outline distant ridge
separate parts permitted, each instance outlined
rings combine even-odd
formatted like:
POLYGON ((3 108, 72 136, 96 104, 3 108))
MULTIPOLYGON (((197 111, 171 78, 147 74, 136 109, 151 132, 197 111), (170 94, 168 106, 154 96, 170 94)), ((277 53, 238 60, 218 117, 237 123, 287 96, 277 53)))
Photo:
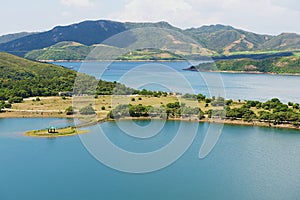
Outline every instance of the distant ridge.
POLYGON ((0 37, 0 44, 9 42, 23 37, 34 34, 35 33, 22 32, 21 33, 9 34, 1 36, 0 37))
POLYGON ((258 34, 228 26, 218 24, 216 25, 203 26, 198 28, 192 28, 184 30, 173 26, 166 22, 150 23, 140 23, 128 22, 124 23, 120 22, 105 20, 99 20, 95 21, 86 21, 66 26, 58 26, 48 31, 34 34, 22 33, 11 35, 0 36, 0 51, 8 52, 16 55, 23 56, 27 53, 33 50, 37 50, 47 48, 61 42, 75 42, 86 46, 90 46, 102 43, 105 40, 119 33, 136 28, 153 27, 157 27, 169 29, 180 32, 193 38, 201 45, 209 51, 219 54, 229 54, 234 52, 255 51, 273 51, 271 50, 287 51, 300 50, 300 35, 293 33, 283 33, 277 36, 258 34))

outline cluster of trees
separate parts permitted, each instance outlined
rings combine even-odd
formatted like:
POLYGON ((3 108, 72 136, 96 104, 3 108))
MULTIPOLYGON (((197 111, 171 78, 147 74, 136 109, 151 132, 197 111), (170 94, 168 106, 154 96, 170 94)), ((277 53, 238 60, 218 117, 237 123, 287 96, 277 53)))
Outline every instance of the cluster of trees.
POLYGON ((4 102, 6 101, 0 101, 0 113, 2 109, 6 108, 10 108, 13 106, 9 103, 4 102))
MULTIPOLYGON (((79 110, 79 113, 82 115, 92 115, 97 113, 95 111, 91 104, 89 105, 84 107, 79 110)), ((74 110, 73 111, 74 113, 74 110)))
POLYGON ((164 96, 164 97, 168 95, 168 93, 166 92, 158 91, 154 91, 143 89, 138 91, 137 90, 137 94, 145 96, 149 96, 158 97, 164 96))
POLYGON ((282 103, 279 99, 274 98, 265 102, 253 101, 246 101, 241 107, 237 108, 230 108, 229 106, 225 106, 224 109, 215 110, 211 109, 207 112, 209 118, 218 117, 218 118, 237 119, 241 119, 245 121, 250 121, 257 120, 276 124, 287 123, 299 124, 300 121, 299 104, 290 102, 287 104, 282 103), (253 110, 254 108, 258 109, 257 115, 253 110))
POLYGON ((191 94, 187 93, 182 96, 182 97, 186 99, 194 100, 198 100, 200 103, 200 101, 204 101, 206 98, 206 96, 202 94, 191 94))
POLYGON ((166 105, 162 105, 161 107, 143 106, 142 104, 136 105, 130 105, 132 104, 124 105, 119 105, 111 111, 109 112, 108 117, 114 119, 118 119, 126 117, 158 117, 166 119, 173 118, 183 118, 196 117, 200 118, 200 119, 204 117, 204 113, 202 112, 200 108, 196 108, 188 107, 183 104, 178 103, 180 102, 177 102, 173 103, 169 103, 166 105))
POLYGON ((0 100, 7 100, 11 99, 11 102, 16 102, 20 101, 20 98, 24 98, 34 96, 53 96, 57 95, 61 91, 71 91, 73 87, 74 81, 76 76, 76 72, 72 70, 69 70, 59 66, 29 61, 28 60, 16 57, 9 54, 1 53, 0 56, 0 100))

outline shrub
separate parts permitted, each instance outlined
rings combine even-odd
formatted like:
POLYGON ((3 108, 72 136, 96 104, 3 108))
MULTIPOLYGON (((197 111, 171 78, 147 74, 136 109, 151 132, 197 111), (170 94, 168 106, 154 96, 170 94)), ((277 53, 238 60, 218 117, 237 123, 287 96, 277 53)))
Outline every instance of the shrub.
POLYGON ((11 104, 14 103, 22 103, 23 102, 23 98, 21 97, 12 97, 14 98, 10 98, 8 102, 11 104))
POLYGON ((91 106, 93 105, 89 105, 85 107, 84 107, 79 110, 79 113, 83 115, 91 115, 96 113, 93 107, 91 106))
POLYGON ((73 115, 74 113, 74 108, 71 106, 69 106, 65 111, 66 115, 73 115))

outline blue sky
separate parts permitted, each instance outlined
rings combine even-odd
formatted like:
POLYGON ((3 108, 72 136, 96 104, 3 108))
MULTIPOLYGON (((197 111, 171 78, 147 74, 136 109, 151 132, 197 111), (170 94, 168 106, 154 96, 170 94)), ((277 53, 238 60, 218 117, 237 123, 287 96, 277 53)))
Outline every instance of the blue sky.
POLYGON ((119 21, 134 21, 138 22, 145 21, 150 22, 163 21, 167 21, 173 25, 182 28, 197 27, 210 24, 226 24, 239 28, 259 33, 276 34, 284 32, 295 32, 300 34, 300 27, 298 23, 300 19, 300 5, 298 0, 197 0, 43 0, 39 1, 35 0, 11 0, 1 4, 0 19, 1 17, 0 35, 24 31, 41 31, 48 30, 58 25, 65 25, 90 19, 107 19, 119 21))

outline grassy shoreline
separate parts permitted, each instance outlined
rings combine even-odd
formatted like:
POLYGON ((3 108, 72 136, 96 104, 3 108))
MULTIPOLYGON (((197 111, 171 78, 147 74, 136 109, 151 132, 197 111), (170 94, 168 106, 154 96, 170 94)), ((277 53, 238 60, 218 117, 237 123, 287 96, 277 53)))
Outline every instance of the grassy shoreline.
POLYGON ((283 124, 272 125, 272 124, 265 122, 258 122, 260 121, 252 122, 248 122, 240 120, 232 120, 224 119, 226 120, 216 119, 207 119, 207 118, 199 120, 200 119, 184 118, 178 118, 166 119, 166 120, 158 118, 144 117, 125 117, 127 118, 122 118, 117 120, 113 119, 102 119, 97 121, 93 121, 87 122, 82 124, 77 127, 70 127, 57 129, 57 133, 50 133, 49 134, 47 130, 34 130, 28 131, 23 134, 26 136, 32 137, 47 138, 51 138, 62 137, 73 136, 81 134, 86 134, 90 132, 86 130, 78 130, 78 128, 82 128, 87 127, 105 122, 106 122, 128 121, 132 120, 136 121, 143 120, 151 120, 174 121, 194 122, 201 123, 211 123, 228 125, 241 126, 263 127, 270 128, 289 129, 296 130, 300 130, 300 127, 291 125, 283 124))
MULTIPOLYGON (((171 95, 158 97, 135 95, 119 96, 101 95, 96 98, 92 97, 82 97, 79 101, 74 104, 74 98, 70 97, 66 98, 58 97, 40 97, 40 101, 35 101, 35 98, 24 99, 22 103, 13 104, 12 110, 0 112, 0 118, 77 118, 84 122, 76 128, 81 128, 94 125, 106 121, 112 121, 115 119, 108 119, 107 117, 109 113, 119 105, 128 104, 135 106, 144 105, 144 107, 151 106, 158 108, 161 106, 166 106, 171 103, 178 101, 186 106, 186 108, 200 108, 204 113, 205 119, 200 119, 193 115, 187 116, 170 116, 168 120, 186 121, 216 123, 246 126, 272 127, 277 128, 293 129, 300 130, 299 123, 275 123, 271 121, 259 120, 261 119, 246 120, 238 118, 221 118, 209 117, 207 113, 211 109, 221 110, 225 108, 222 106, 212 106, 213 102, 207 104, 205 101, 201 101, 186 99, 181 96, 171 95), (88 105, 92 100, 96 115, 82 115, 77 111, 82 107, 88 105), (75 106, 76 114, 67 115, 65 109, 70 106, 75 106)), ((166 118, 155 115, 145 116, 138 117, 129 117, 123 116, 118 120, 163 120, 166 118)), ((247 104, 247 101, 233 101, 230 107, 232 112, 233 111, 247 104)), ((268 111, 270 114, 272 111, 265 110, 262 108, 257 108, 253 107, 249 110, 258 115, 260 111, 268 111)), ((299 113, 299 109, 294 110, 295 112, 299 113)), ((290 105, 287 109, 293 109, 290 105)))
MULTIPOLYGON (((300 128, 299 126, 295 126, 291 124, 276 124, 278 125, 271 124, 267 122, 254 121, 250 122, 245 121, 241 120, 220 119, 211 119, 207 118, 199 120, 200 119, 186 118, 169 118, 171 119, 166 119, 165 121, 182 121, 189 122, 208 123, 224 124, 229 125, 246 126, 261 127, 274 128, 287 129, 300 130, 300 128)), ((106 120, 114 122, 117 121, 142 120, 160 120, 164 121, 164 120, 165 119, 146 117, 125 117, 127 118, 122 118, 117 120, 113 119, 106 120)))

